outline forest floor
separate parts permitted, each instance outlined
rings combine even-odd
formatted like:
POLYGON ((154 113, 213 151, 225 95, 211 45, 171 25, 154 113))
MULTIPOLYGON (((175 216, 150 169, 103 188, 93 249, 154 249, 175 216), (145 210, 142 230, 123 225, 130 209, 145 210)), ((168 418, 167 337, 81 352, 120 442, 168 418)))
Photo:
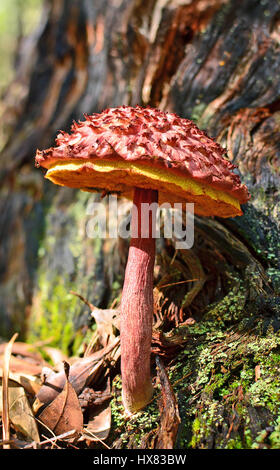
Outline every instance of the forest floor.
POLYGON ((163 322, 154 329, 152 345, 154 396, 150 404, 142 411, 130 417, 125 416, 121 400, 121 379, 119 369, 120 352, 118 331, 116 327, 117 311, 111 310, 105 327, 98 325, 87 333, 87 343, 80 346, 80 354, 70 357, 57 348, 51 347, 45 342, 30 344, 16 341, 15 336, 10 342, 1 344, 2 408, 2 446, 14 448, 81 448, 142 449, 161 448, 237 449, 280 448, 280 418, 278 405, 280 397, 279 365, 280 361, 280 339, 278 325, 249 311, 244 315, 245 302, 240 289, 237 295, 231 292, 223 302, 211 307, 201 321, 186 321, 164 333, 163 322), (235 326, 228 326, 228 314, 234 308, 240 310, 235 326))

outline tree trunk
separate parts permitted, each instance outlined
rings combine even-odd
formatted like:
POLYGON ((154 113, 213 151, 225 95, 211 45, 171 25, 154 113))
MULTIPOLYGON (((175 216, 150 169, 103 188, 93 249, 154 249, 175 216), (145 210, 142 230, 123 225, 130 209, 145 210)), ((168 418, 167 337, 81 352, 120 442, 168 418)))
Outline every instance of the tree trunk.
MULTIPOLYGON (((2 134, 6 136, 0 159, 1 198, 0 203, 0 336, 7 337, 16 330, 24 337, 52 338, 63 347, 68 347, 79 328, 89 322, 88 312, 69 291, 76 290, 98 307, 107 307, 120 294, 128 246, 122 240, 112 241, 88 238, 84 229, 88 218, 86 210, 95 196, 67 188, 59 188, 44 180, 40 170, 34 168, 34 151, 52 145, 58 129, 68 130, 73 119, 83 119, 83 113, 98 112, 105 108, 125 104, 155 106, 193 120, 228 150, 228 156, 238 169, 252 196, 241 217, 223 220, 195 218, 195 243, 192 250, 176 252, 172 240, 164 240, 157 258, 156 285, 171 309, 183 310, 183 322, 190 316, 197 322, 193 325, 180 327, 173 334, 187 336, 186 356, 178 357, 173 371, 175 376, 185 363, 191 375, 176 388, 182 423, 177 447, 279 447, 279 426, 276 422, 279 387, 278 377, 280 309, 279 218, 280 96, 280 3, 275 0, 195 0, 183 2, 178 0, 97 0, 46 0, 39 28, 22 50, 14 81, 9 86, 2 100, 2 134), (191 283, 181 283, 188 279, 199 279, 191 283), (171 287, 161 287, 175 282, 180 283, 171 287)), ((172 328, 175 320, 168 316, 165 331, 172 328)))

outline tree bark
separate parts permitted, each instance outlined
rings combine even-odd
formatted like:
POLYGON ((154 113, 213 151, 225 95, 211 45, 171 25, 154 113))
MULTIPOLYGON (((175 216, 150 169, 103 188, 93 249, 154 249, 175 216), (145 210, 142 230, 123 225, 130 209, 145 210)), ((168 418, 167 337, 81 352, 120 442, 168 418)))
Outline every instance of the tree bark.
MULTIPOLYGON (((280 60, 279 47, 280 3, 275 0, 193 0, 185 3, 178 0, 123 0, 117 1, 63 0, 46 0, 39 28, 23 50, 14 79, 2 99, 2 134, 5 138, 0 160, 1 197, 0 202, 0 335, 7 338, 16 330, 24 337, 32 330, 34 335, 64 335, 65 344, 88 319, 87 313, 68 292, 73 288, 96 305, 106 307, 120 293, 128 247, 123 241, 92 240, 87 237, 84 228, 88 218, 85 211, 93 195, 55 186, 43 180, 41 172, 33 167, 35 151, 52 145, 57 129, 68 130, 72 120, 108 107, 129 104, 152 105, 193 120, 227 149, 229 159, 236 165, 252 196, 241 217, 226 220, 195 218, 195 244, 191 252, 175 252, 172 241, 165 241, 158 255, 156 282, 162 285, 178 282, 177 286, 160 288, 169 305, 184 306, 184 320, 190 316, 207 329, 189 329, 193 368, 199 364, 198 343, 213 349, 220 334, 222 348, 228 359, 220 362, 215 350, 213 362, 213 389, 204 387, 211 373, 200 382, 199 372, 193 374, 185 389, 178 392, 188 431, 180 435, 184 446, 211 447, 271 445, 270 430, 262 441, 254 441, 275 419, 274 399, 266 387, 269 376, 260 351, 271 361, 279 351, 277 331, 280 325, 279 167, 280 149, 280 60), (215 409, 216 423, 211 422, 210 431, 201 409, 212 404, 215 409), (224 401, 218 385, 218 377, 227 379, 224 389, 234 395, 234 414, 231 398, 224 401), (261 362, 264 374, 254 382, 254 369, 261 362), (190 427, 194 417, 199 421, 199 432, 190 427), (230 350, 229 337, 236 346, 236 358, 230 350), (234 380, 243 391, 233 391, 234 380), (192 390, 199 394, 197 401, 191 396, 192 390), (244 361, 243 376, 238 361, 244 361), (180 282, 200 277, 192 283, 180 282), (63 326, 59 327, 59 317, 63 319, 63 326), (185 410, 186 393, 189 409, 185 410), (249 388, 249 369, 252 382, 249 388)), ((271 365, 270 378, 276 389, 276 368, 271 365)), ((170 319, 165 328, 175 326, 170 319)))

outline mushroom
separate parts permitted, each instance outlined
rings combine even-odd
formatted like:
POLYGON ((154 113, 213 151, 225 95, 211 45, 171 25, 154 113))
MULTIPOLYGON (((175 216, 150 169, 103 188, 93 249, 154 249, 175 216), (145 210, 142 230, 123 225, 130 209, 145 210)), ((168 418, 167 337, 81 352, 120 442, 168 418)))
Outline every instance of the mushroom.
POLYGON ((155 220, 150 212, 148 220, 141 220, 141 203, 167 202, 172 205, 177 202, 193 202, 196 215, 208 216, 231 217, 242 215, 240 204, 248 202, 249 197, 248 190, 234 171, 235 167, 225 157, 225 150, 196 126, 192 121, 152 108, 122 106, 108 109, 99 114, 86 115, 83 122, 73 123, 71 135, 61 131, 56 140, 56 146, 36 153, 36 164, 47 169, 45 176, 55 184, 81 189, 85 191, 102 191, 119 194, 134 201, 131 224, 131 239, 121 302, 121 320, 120 324, 121 344, 122 397, 125 410, 129 415, 142 408, 150 401, 152 394, 150 364, 153 312, 153 274, 155 255, 155 241, 152 230, 155 220), (145 239, 141 236, 143 225, 146 232, 145 239))

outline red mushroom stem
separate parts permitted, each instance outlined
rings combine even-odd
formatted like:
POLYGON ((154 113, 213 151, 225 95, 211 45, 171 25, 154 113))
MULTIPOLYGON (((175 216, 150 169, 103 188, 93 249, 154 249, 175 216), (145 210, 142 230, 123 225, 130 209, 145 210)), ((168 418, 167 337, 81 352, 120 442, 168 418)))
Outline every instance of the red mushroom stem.
POLYGON ((148 221, 141 211, 142 203, 158 203, 158 191, 147 189, 135 188, 131 224, 131 239, 123 289, 121 305, 121 357, 122 391, 123 404, 127 413, 130 414, 142 408, 150 401, 152 394, 152 389, 150 367, 150 361, 153 315, 153 280, 155 256, 155 236, 153 236, 156 222, 155 212, 149 211, 148 221), (143 227, 146 232, 147 238, 141 237, 143 227), (146 230, 149 226, 148 234, 146 230))

